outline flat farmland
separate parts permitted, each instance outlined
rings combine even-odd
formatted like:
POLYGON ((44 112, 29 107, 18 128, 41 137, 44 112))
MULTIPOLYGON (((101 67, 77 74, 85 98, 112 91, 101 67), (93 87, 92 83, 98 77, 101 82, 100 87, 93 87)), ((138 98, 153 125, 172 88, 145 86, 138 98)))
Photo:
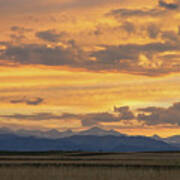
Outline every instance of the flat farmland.
POLYGON ((68 152, 28 153, 15 153, 0 152, 0 174, 1 180, 37 180, 41 179, 45 180, 47 179, 78 180, 111 180, 109 179, 118 180, 127 180, 131 179, 138 180, 148 180, 152 179, 163 180, 180 180, 180 153, 176 152, 158 153, 96 153, 68 152))

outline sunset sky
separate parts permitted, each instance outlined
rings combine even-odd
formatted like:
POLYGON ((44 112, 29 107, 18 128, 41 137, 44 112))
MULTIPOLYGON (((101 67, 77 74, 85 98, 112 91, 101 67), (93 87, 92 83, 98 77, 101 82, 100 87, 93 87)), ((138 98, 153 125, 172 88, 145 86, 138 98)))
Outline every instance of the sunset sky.
POLYGON ((71 129, 75 131, 87 129, 95 126, 107 129, 114 129, 120 132, 133 135, 137 134, 150 136, 156 134, 164 137, 180 133, 180 0, 64 0, 0 0, 0 21, 1 25, 0 32, 0 127, 6 127, 14 129, 32 129, 41 130, 56 129, 61 130, 71 129))

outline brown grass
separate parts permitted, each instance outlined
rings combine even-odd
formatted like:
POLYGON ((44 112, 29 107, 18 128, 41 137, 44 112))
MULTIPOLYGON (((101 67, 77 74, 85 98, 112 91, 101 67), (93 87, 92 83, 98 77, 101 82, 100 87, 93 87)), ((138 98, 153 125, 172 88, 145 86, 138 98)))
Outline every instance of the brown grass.
POLYGON ((33 167, 24 167, 18 168, 8 167, 10 168, 1 167, 0 170, 0 179, 3 180, 179 180, 180 176, 180 171, 178 170, 163 170, 147 169, 143 169, 115 168, 100 168, 92 167, 88 168, 82 167, 44 167, 46 168, 40 167, 39 168, 33 167))
POLYGON ((59 154, 53 154, 40 156, 24 155, 5 155, 0 155, 0 180, 180 180, 180 153, 130 153, 98 155, 90 154, 64 153, 59 154))

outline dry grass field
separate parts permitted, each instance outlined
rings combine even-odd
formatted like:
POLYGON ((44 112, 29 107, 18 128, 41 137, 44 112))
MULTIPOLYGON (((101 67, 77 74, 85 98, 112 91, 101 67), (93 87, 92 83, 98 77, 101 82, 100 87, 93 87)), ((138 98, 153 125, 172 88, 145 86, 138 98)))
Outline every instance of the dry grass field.
POLYGON ((86 153, 57 153, 36 153, 32 154, 20 153, 0 153, 0 180, 180 180, 180 153, 122 153, 118 154, 86 153))

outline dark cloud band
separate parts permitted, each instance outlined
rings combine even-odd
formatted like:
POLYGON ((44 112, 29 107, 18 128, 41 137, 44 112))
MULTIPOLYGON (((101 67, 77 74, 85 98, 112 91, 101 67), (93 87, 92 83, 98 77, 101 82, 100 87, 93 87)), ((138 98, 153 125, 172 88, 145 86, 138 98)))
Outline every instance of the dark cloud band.
MULTIPOLYGON (((147 126, 164 125, 170 125, 179 126, 180 124, 180 103, 175 103, 171 106, 166 108, 158 107, 150 107, 142 108, 138 109, 133 112, 128 106, 118 107, 114 107, 114 112, 110 113, 109 112, 95 113, 80 114, 64 113, 60 115, 58 115, 51 113, 40 113, 28 115, 23 114, 3 115, 0 116, 1 118, 10 119, 24 120, 35 121, 58 120, 69 120, 71 119, 76 120, 80 120, 83 126, 88 127, 99 125, 102 123, 122 122, 122 121, 126 122, 129 127, 129 123, 135 120, 138 122, 142 123, 147 126)), ((132 127, 133 129, 133 124, 132 127)))

